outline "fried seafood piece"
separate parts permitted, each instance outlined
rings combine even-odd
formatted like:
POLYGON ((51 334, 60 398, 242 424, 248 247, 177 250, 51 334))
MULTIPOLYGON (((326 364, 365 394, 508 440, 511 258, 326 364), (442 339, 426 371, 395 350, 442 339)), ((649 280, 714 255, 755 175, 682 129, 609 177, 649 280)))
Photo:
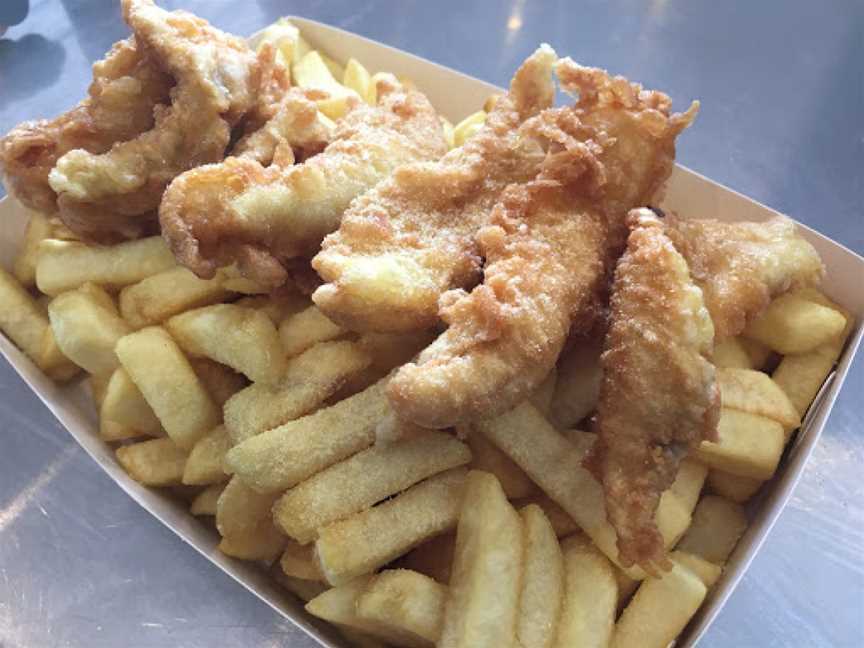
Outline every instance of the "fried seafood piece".
POLYGON ((81 149, 95 154, 104 153, 116 142, 131 139, 152 128, 154 121, 154 107, 168 102, 173 80, 135 38, 131 37, 115 44, 105 57, 93 65, 93 80, 88 90, 88 96, 75 108, 51 120, 27 121, 15 127, 0 140, 0 173, 8 191, 26 207, 50 214, 57 211, 57 196, 48 181, 49 173, 61 156, 74 149, 81 149))
POLYGON ((458 289, 441 296, 441 316, 450 327, 412 363, 403 366, 388 385, 388 393, 397 415, 425 427, 441 427, 498 414, 514 407, 536 388, 557 360, 571 327, 580 331, 591 329, 602 307, 607 278, 626 236, 626 210, 647 203, 672 170, 675 137, 692 121, 697 106, 683 114, 670 114, 668 98, 597 70, 580 66, 564 58, 555 67, 565 89, 580 96, 576 106, 547 110, 523 124, 522 133, 536 137, 548 154, 535 181, 509 187, 476 238, 485 261, 483 284, 468 293, 458 289))
POLYGON ((714 220, 684 220, 670 214, 668 218, 668 234, 688 263, 694 280, 703 291, 706 304, 711 314, 718 339, 734 336, 743 331, 747 323, 766 307, 772 298, 790 289, 817 285, 824 275, 824 267, 818 254, 811 244, 798 234, 794 222, 786 217, 778 216, 764 222, 722 222, 714 220))
POLYGON ((394 332, 426 329, 438 320, 438 297, 449 288, 466 286, 476 282, 480 273, 481 260, 474 236, 508 184, 530 181, 538 172, 545 154, 533 139, 520 137, 519 128, 526 120, 552 105, 555 89, 550 75, 557 55, 545 44, 523 63, 512 79, 509 92, 499 99, 480 131, 465 143, 437 161, 403 166, 384 182, 357 199, 343 217, 339 230, 326 238, 312 265, 327 283, 317 290, 312 299, 332 319, 355 330, 394 332))
MULTIPOLYGON (((286 278, 284 264, 291 258, 314 255, 324 235, 336 229, 350 201, 389 175, 397 167, 408 162, 437 159, 448 149, 437 114, 423 93, 403 86, 390 74, 378 79, 376 106, 369 106, 357 100, 348 114, 338 122, 330 144, 320 153, 298 165, 264 167, 251 157, 226 159, 223 163, 197 169, 176 179, 167 191, 159 213, 163 232, 178 260, 202 277, 212 277, 218 267, 237 261, 245 276, 270 286, 280 285, 286 278)), ((313 119, 312 113, 295 113, 296 120, 313 119)))
POLYGON ((188 169, 221 159, 229 142, 232 127, 255 105, 259 76, 257 57, 242 40, 215 29, 203 20, 183 11, 167 12, 155 6, 151 0, 122 0, 123 13, 137 40, 157 64, 168 71, 177 84, 171 89, 169 105, 156 105, 154 127, 134 138, 118 142, 105 153, 93 153, 84 149, 75 149, 60 157, 49 175, 49 185, 57 193, 61 219, 70 229, 89 240, 103 242, 135 237, 155 223, 155 213, 165 188, 175 176, 188 169))
POLYGON ((610 322, 600 363, 604 371, 597 416, 598 441, 587 462, 603 484, 608 519, 617 532, 621 564, 626 567, 637 563, 650 573, 672 567, 654 519, 662 492, 671 485, 685 456, 703 440, 715 438, 720 405, 720 398, 711 357, 713 350, 714 328, 700 288, 692 281, 686 262, 667 235, 663 222, 649 209, 632 210, 627 219, 630 231, 627 247, 616 268, 610 304, 610 322))

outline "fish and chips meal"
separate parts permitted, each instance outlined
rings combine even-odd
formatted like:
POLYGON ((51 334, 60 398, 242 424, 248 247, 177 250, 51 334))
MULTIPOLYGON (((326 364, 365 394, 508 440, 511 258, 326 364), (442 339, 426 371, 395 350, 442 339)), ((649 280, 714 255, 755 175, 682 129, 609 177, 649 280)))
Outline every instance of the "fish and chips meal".
POLYGON ((103 437, 133 480, 172 491, 218 530, 222 553, 262 564, 316 616, 337 626, 351 645, 462 648, 665 647, 681 633, 719 578, 748 521, 749 502, 771 476, 842 349, 854 319, 818 289, 825 269, 816 251, 785 216, 762 222, 723 222, 659 210, 659 196, 674 167, 676 138, 695 121, 698 102, 678 114, 667 95, 562 57, 543 44, 517 68, 508 89, 454 127, 411 80, 318 52, 284 19, 265 29, 253 46, 183 11, 163 11, 150 0, 122 0, 123 17, 133 33, 95 64, 87 98, 58 118, 22 123, 0 139, 0 170, 9 193, 31 212, 12 270, 0 270, 0 329, 47 375, 57 382, 89 380, 103 437), (556 106, 558 87, 573 99, 556 106))

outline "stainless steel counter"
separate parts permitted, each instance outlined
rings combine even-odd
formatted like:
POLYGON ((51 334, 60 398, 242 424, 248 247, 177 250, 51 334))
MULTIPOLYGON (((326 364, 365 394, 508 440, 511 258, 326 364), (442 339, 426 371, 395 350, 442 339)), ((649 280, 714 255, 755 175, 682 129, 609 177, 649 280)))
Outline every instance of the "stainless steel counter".
MULTIPOLYGON (((629 0, 577 2, 400 2, 394 1, 162 0, 163 7, 186 8, 237 34, 248 34, 284 14, 299 14, 345 28, 501 85, 518 62, 542 40, 584 63, 602 66, 670 93, 680 107, 695 97, 703 101, 696 125, 681 137, 678 158, 683 164, 816 228, 864 255, 864 5, 858 0, 799 1, 629 0)), ((5 362, 0 361, 0 647, 161 647, 286 646, 312 648, 312 642, 204 560, 120 491, 72 441, 5 362)), ((819 446, 791 502, 742 583, 701 645, 705 647, 862 646, 864 637, 864 360, 856 361, 819 446)), ((113 0, 32 0, 29 16, 0 39, 0 133, 24 119, 53 115, 80 100, 90 79, 89 65, 126 33, 113 0)))

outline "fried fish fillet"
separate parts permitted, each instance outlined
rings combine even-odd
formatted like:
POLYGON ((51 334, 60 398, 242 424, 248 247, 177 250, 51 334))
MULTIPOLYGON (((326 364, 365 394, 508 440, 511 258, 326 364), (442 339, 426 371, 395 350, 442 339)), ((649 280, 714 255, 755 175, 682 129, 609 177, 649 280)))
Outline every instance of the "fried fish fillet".
POLYGON ((230 140, 231 128, 255 105, 259 71, 256 57, 243 40, 215 29, 205 21, 183 11, 167 12, 155 6, 151 0, 122 0, 124 18, 133 31, 136 40, 160 67, 168 71, 177 84, 170 91, 170 105, 156 105, 153 128, 125 141, 117 141, 108 152, 94 153, 84 149, 74 149, 60 157, 49 175, 49 184, 57 194, 61 218, 71 230, 90 240, 105 241, 135 237, 155 222, 154 217, 165 187, 178 174, 190 168, 221 159, 230 140))
POLYGON ((461 147, 452 150, 438 161, 402 166, 388 179, 353 202, 338 230, 326 238, 312 265, 327 283, 313 294, 314 301, 331 319, 356 330, 395 332, 424 329, 438 321, 438 297, 449 288, 471 285, 479 279, 481 260, 474 236, 508 184, 529 181, 538 173, 545 154, 533 139, 519 137, 519 127, 529 118, 552 105, 555 92, 550 73, 557 56, 549 46, 541 46, 516 72, 507 95, 500 97, 481 130, 461 147))
POLYGON ((104 58, 93 65, 93 80, 88 90, 88 97, 73 109, 52 120, 27 121, 14 128, 0 140, 0 173, 8 191, 27 207, 50 214, 57 211, 57 196, 48 181, 49 173, 61 156, 74 149, 81 149, 96 154, 104 153, 116 142, 131 139, 152 128, 154 121, 154 107, 168 102, 173 80, 138 41, 133 37, 116 43, 104 58))
POLYGON ((633 210, 628 217, 630 232, 626 251, 617 264, 612 292, 610 322, 601 359, 604 374, 597 413, 598 442, 589 461, 603 483, 608 519, 616 530, 622 566, 638 563, 650 574, 670 566, 661 537, 654 520, 661 494, 673 483, 682 459, 703 440, 715 438, 720 405, 714 365, 709 361, 713 351, 714 328, 701 291, 691 279, 686 261, 674 247, 661 220, 648 209, 633 210))
POLYGON ((824 267, 816 250, 797 233, 795 223, 788 218, 779 216, 765 222, 722 222, 714 220, 684 220, 670 214, 668 218, 668 234, 688 263, 694 280, 703 290, 706 304, 711 314, 718 339, 734 336, 743 331, 747 323, 767 306, 773 297, 790 289, 816 285, 824 276, 824 267))
POLYGON ((378 105, 370 106, 358 102, 338 124, 329 145, 321 153, 296 166, 285 167, 276 165, 266 168, 251 158, 229 158, 222 163, 197 169, 176 179, 167 191, 159 213, 163 232, 179 261, 204 278, 212 276, 217 267, 237 261, 247 277, 274 287, 286 279, 285 263, 292 258, 315 254, 323 237, 338 227, 341 217, 351 200, 388 176, 398 166, 413 161, 438 159, 447 149, 439 117, 423 93, 404 87, 390 75, 378 78, 378 105))
POLYGON ((695 116, 695 104, 686 114, 671 114, 668 97, 563 58, 555 67, 565 89, 581 97, 575 106, 548 110, 524 123, 521 134, 535 137, 548 153, 539 175, 531 182, 506 188, 488 223, 478 231, 477 240, 484 264, 484 282, 469 293, 459 290, 443 294, 440 314, 450 327, 413 362, 400 369, 387 388, 397 415, 426 427, 442 427, 500 413, 514 407, 534 389, 554 365, 573 323, 583 332, 593 325, 608 271, 624 243, 626 210, 647 203, 672 170, 675 138, 695 116))

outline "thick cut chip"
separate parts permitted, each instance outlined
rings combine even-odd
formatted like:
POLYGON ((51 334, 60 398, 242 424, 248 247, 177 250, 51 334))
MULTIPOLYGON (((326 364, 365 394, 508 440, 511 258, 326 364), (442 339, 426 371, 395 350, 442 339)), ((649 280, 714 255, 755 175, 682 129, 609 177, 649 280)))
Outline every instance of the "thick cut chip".
POLYGON ((376 445, 324 470, 285 493, 274 506, 274 515, 278 525, 290 536, 302 543, 307 543, 315 539, 319 528, 365 509, 382 500, 395 494, 432 475, 468 463, 471 457, 469 448, 445 432, 427 431, 421 434, 384 446, 376 445))
POLYGON ((643 582, 617 622, 611 644, 612 648, 666 648, 680 633, 698 609, 705 597, 707 589, 703 582, 687 568, 679 564, 673 564, 673 568, 660 578, 650 578, 643 582))
POLYGON ((278 495, 261 494, 251 489, 235 476, 231 479, 218 500, 216 515, 216 523, 218 531, 223 537, 232 536, 239 536, 256 528, 263 520, 271 518, 271 508, 278 495))
POLYGON ((227 466, 250 486, 261 492, 273 492, 290 488, 326 468, 372 445, 375 440, 375 428, 390 410, 384 391, 387 381, 381 381, 362 392, 318 411, 252 437, 233 447, 226 456, 227 466))
POLYGON ((279 327, 279 336, 285 353, 289 358, 299 354, 318 343, 336 339, 345 333, 345 329, 334 323, 323 314, 317 306, 312 305, 304 310, 286 319, 279 327))
POLYGON ((100 300, 81 290, 74 290, 57 297, 49 303, 48 311, 52 329, 57 343, 64 355, 90 373, 109 373, 118 367, 118 359, 114 349, 118 340, 132 331, 131 327, 114 312, 103 305, 100 300))
POLYGON ((748 324, 743 335, 760 342, 777 352, 783 354, 806 353, 835 338, 842 332, 846 324, 845 317, 836 310, 811 301, 799 293, 789 293, 776 298, 761 315, 748 324))
POLYGON ((510 458, 487 439, 482 433, 472 430, 470 425, 464 427, 464 435, 472 453, 472 468, 492 473, 497 477, 509 500, 527 497, 536 491, 536 486, 519 466, 514 463, 510 458))
POLYGON ((193 500, 190 507, 190 512, 194 515, 200 516, 207 515, 216 516, 218 500, 227 485, 226 483, 212 484, 206 488, 197 495, 193 500))
POLYGON ((713 364, 718 368, 727 368, 758 369, 758 367, 754 367, 751 358, 739 337, 731 337, 723 340, 715 344, 712 360, 713 364))
POLYGON ((189 309, 201 307, 221 301, 231 294, 224 286, 223 276, 219 275, 213 279, 201 279, 185 267, 174 267, 146 278, 135 284, 126 287, 120 292, 119 299, 120 312, 125 320, 135 329, 162 322, 170 317, 189 309))
POLYGON ((224 413, 226 426, 234 442, 239 443, 258 434, 309 413, 340 388, 344 381, 369 366, 372 358, 356 344, 345 341, 320 343, 290 361, 282 378, 276 386, 253 384, 237 393, 225 404, 224 413))
POLYGON ((434 537, 420 545, 397 560, 394 566, 419 572, 443 584, 449 583, 455 542, 455 530, 450 532, 434 537))
POLYGON ((226 366, 206 358, 190 358, 189 361, 195 373, 207 392, 218 406, 222 408, 229 398, 249 384, 245 377, 226 366))
POLYGON ((708 495, 701 499, 694 512, 692 524, 675 549, 696 555, 718 565, 724 564, 747 527, 747 519, 743 509, 740 505, 720 497, 708 495))
POLYGON ((285 374, 286 361, 276 328, 268 316, 259 311, 230 304, 217 304, 185 312, 169 319, 166 328, 185 352, 193 356, 204 356, 228 366, 243 374, 255 383, 274 384, 285 374))
POLYGON ((40 212, 30 211, 29 219, 24 234, 23 240, 16 254, 13 266, 13 273, 16 278, 24 287, 31 288, 35 286, 35 276, 38 259, 39 247, 42 241, 52 237, 53 228, 48 218, 40 212))
POLYGON ((110 246, 88 246, 82 243, 49 239, 40 244, 36 273, 36 284, 41 292, 53 296, 78 287, 87 282, 92 282, 107 288, 119 288, 136 283, 150 276, 176 266, 176 261, 161 236, 155 236, 110 246))
POLYGON ((564 594, 564 560, 554 529, 540 507, 533 503, 520 510, 525 538, 525 561, 516 627, 517 640, 522 647, 547 648, 553 646, 558 626, 564 594))
POLYGON ((226 481, 229 476, 223 469, 224 456, 230 447, 230 438, 224 426, 219 425, 196 443, 192 449, 187 460, 183 476, 183 483, 189 485, 206 485, 226 481))
POLYGON ((488 472, 472 471, 467 477, 463 502, 458 525, 453 564, 442 632, 438 644, 438 648, 508 648, 516 645, 516 624, 524 563, 524 537, 520 517, 507 500, 496 478, 488 472))
POLYGON ((785 435, 782 426, 775 420, 741 411, 722 408, 717 433, 717 441, 703 441, 695 451, 694 457, 711 468, 718 469, 732 474, 759 480, 767 480, 774 474, 782 454, 785 443, 785 435))
POLYGON ((431 538, 455 528, 460 510, 465 469, 455 469, 432 477, 410 488, 396 497, 352 516, 319 529, 315 546, 319 562, 326 578, 333 585, 344 583, 360 575, 370 573, 431 538))
POLYGON ((551 407, 550 419, 557 428, 564 429, 574 426, 596 409, 603 374, 599 359, 602 348, 601 340, 581 341, 559 358, 557 370, 557 381, 551 407))
POLYGON ((314 549, 314 545, 301 545, 288 538, 279 564, 284 574, 291 577, 307 580, 323 581, 324 577, 320 567, 316 561, 314 549))
POLYGON ((763 480, 736 475, 720 470, 714 469, 709 472, 706 482, 709 490, 713 493, 739 503, 743 503, 747 501, 757 492, 764 482, 763 480))
POLYGON ((202 437, 219 423, 221 417, 219 411, 197 377, 185 356, 165 330, 159 327, 149 327, 123 337, 117 342, 116 352, 120 362, 157 416, 166 432, 180 447, 189 450, 202 437))
POLYGON ((676 550, 669 555, 673 561, 687 568, 697 576, 709 590, 719 579, 723 571, 722 567, 703 558, 687 552, 676 550))
POLYGON ((565 568, 565 595, 555 644, 555 648, 604 648, 608 646, 612 635, 618 601, 618 585, 612 564, 586 537, 579 535, 566 540, 562 546, 565 568))
POLYGON ((256 526, 222 538, 217 548, 227 555, 244 560, 273 562, 282 552, 287 539, 274 525, 271 519, 265 517, 256 526))
POLYGON ((416 644, 432 647, 439 638, 443 621, 444 609, 447 588, 421 573, 400 569, 383 571, 371 580, 356 601, 356 612, 359 617, 380 626, 390 628, 398 633, 404 632, 416 638, 416 644))
POLYGON ((180 484, 187 456, 185 452, 171 440, 167 438, 151 440, 124 446, 117 449, 116 455, 119 462, 131 477, 140 483, 150 486, 164 486, 180 484))
POLYGON ((800 417, 795 407, 780 387, 767 374, 751 370, 726 368, 717 371, 717 378, 721 393, 722 406, 775 420, 788 430, 796 429, 800 422, 800 417))
POLYGON ((136 436, 159 436, 164 434, 160 421, 124 368, 118 367, 111 375, 101 399, 100 414, 100 432, 105 440, 117 440, 116 428, 127 430, 127 434, 121 438, 132 438, 136 436), (113 430, 114 434, 109 433, 113 430))

